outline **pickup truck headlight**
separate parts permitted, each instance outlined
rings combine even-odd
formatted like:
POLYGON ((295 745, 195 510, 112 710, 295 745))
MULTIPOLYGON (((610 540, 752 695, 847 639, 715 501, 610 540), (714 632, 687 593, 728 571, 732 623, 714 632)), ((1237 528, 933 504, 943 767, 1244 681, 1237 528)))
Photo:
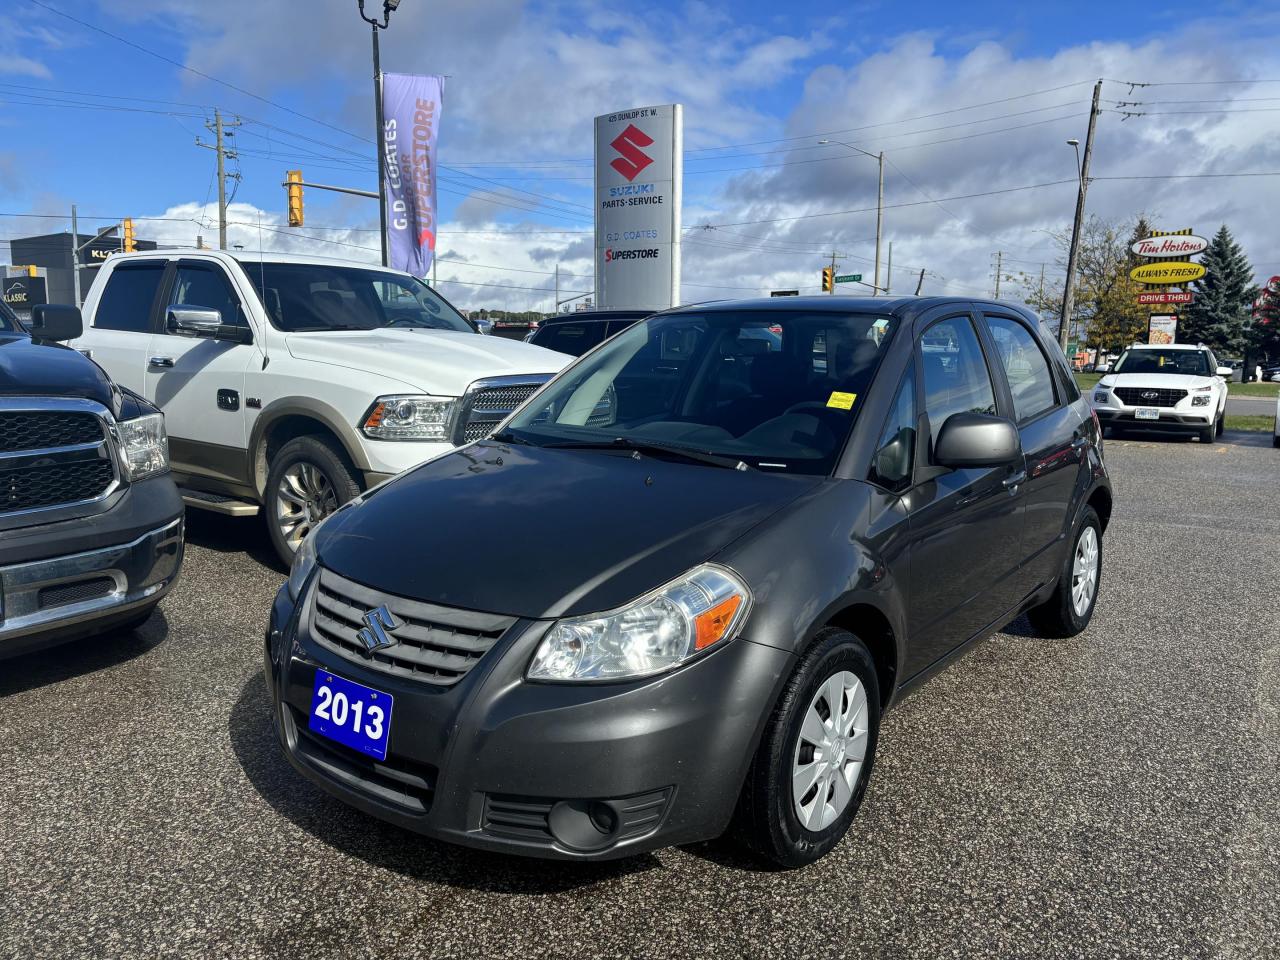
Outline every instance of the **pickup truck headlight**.
POLYGON ((542 640, 528 670, 528 679, 548 681, 613 681, 639 678, 667 671, 716 644, 732 639, 747 617, 752 599, 749 589, 733 572, 719 566, 703 565, 622 608, 597 615, 564 619, 555 623, 542 640))
POLYGON ((130 481, 137 481, 169 470, 169 450, 163 414, 158 413, 116 423, 121 442, 120 456, 124 473, 130 481))
POLYGON ((443 398, 420 395, 395 395, 380 397, 372 406, 361 423, 361 430, 370 438, 383 440, 432 441, 449 441, 449 429, 456 402, 454 398, 443 398))

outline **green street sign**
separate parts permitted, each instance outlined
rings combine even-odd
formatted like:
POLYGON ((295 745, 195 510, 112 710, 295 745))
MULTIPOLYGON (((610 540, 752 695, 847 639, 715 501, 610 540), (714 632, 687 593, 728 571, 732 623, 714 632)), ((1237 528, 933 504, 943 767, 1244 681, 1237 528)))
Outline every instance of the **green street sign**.
POLYGON ((861 282, 863 274, 850 274, 848 275, 839 275, 835 277, 835 282, 839 283, 850 282, 861 282))

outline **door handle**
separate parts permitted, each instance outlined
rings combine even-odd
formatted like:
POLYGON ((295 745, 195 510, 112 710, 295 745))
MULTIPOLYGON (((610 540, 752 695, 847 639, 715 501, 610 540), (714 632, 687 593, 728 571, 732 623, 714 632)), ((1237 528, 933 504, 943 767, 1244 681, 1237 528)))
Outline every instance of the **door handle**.
POLYGON ((174 360, 170 357, 154 356, 149 358, 148 363, 150 367, 157 368, 170 368, 174 367, 174 360))
POLYGON ((1028 475, 1025 469, 1006 478, 1003 482, 1003 486, 1013 492, 1028 479, 1028 475))

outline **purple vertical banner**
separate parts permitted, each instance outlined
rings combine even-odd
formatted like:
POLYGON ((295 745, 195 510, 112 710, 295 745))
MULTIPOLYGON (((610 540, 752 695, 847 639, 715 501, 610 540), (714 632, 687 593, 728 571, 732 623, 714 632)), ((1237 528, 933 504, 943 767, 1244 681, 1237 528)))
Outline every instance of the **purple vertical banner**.
POLYGON ((390 267, 424 278, 429 273, 436 244, 437 219, 436 188, 436 150, 443 103, 444 78, 440 76, 422 76, 386 73, 382 82, 383 116, 383 142, 386 170, 387 220, 390 267))

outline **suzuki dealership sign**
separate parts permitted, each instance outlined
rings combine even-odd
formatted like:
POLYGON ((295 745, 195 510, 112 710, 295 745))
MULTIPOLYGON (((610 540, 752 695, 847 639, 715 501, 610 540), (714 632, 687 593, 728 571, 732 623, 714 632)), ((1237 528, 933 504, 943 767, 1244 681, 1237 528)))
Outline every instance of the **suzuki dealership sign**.
POLYGON ((679 301, 682 174, 682 105, 676 104, 627 110, 595 117, 595 268, 597 303, 599 309, 664 309, 679 301))
POLYGON ((390 74, 383 74, 382 91, 384 120, 382 148, 385 156, 389 266, 423 278, 430 272, 437 236, 437 199, 436 150, 443 103, 443 77, 390 74))

